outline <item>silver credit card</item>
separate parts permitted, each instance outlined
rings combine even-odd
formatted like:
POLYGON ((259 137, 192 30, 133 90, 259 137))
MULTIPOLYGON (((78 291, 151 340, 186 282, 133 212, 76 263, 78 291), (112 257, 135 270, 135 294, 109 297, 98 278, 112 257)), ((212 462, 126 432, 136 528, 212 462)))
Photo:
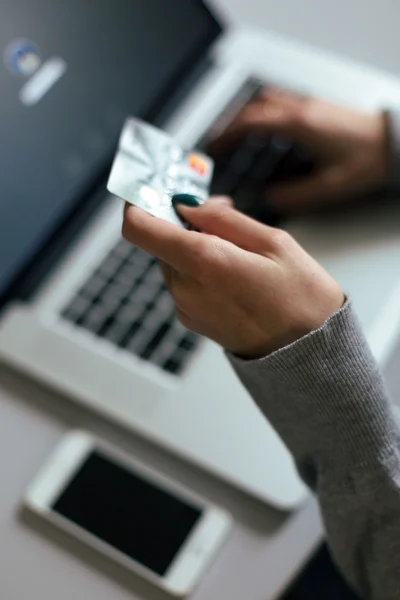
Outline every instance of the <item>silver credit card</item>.
POLYGON ((116 154, 107 186, 109 191, 113 194, 153 215, 178 225, 184 226, 172 205, 172 197, 176 194, 190 194, 196 196, 201 204, 208 199, 214 164, 209 157, 196 151, 185 151, 166 133, 136 118, 129 118, 125 123, 120 137, 118 150, 116 154))

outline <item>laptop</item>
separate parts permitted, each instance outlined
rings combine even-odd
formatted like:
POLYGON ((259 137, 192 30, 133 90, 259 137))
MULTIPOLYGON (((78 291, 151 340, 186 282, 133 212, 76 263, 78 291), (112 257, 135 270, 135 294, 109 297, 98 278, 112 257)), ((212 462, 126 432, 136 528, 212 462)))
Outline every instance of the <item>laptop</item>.
MULTIPOLYGON (((0 66, 0 229, 0 356, 3 361, 96 412, 263 501, 283 509, 293 509, 307 497, 287 449, 238 382, 219 347, 187 330, 179 323, 155 259, 121 239, 122 202, 106 192, 106 183, 120 130, 127 115, 135 115, 169 131, 185 146, 206 149, 216 132, 221 130, 266 83, 238 58, 235 37, 225 32, 216 18, 201 0, 90 0, 84 3, 74 0, 3 0, 0 27, 0 47, 5 57, 0 66)), ((217 164, 213 190, 232 194, 240 209, 268 223, 280 223, 280 216, 256 203, 261 173, 276 180, 312 170, 312 158, 285 139, 271 138, 256 146, 248 139, 217 164)))

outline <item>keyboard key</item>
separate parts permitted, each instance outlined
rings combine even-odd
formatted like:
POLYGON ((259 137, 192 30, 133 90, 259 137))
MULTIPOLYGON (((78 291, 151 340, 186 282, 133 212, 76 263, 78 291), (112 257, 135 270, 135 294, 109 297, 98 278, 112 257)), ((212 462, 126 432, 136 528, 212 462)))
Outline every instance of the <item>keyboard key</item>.
POLYGON ((100 332, 105 322, 110 316, 104 308, 104 306, 96 306, 87 313, 86 317, 82 320, 82 326, 86 329, 96 334, 100 332))
POLYGON ((129 298, 131 291, 131 285, 127 283, 124 284, 112 282, 104 291, 104 292, 101 296, 101 302, 115 308, 121 304, 123 300, 129 298))
POLYGON ((104 332, 102 337, 117 346, 120 346, 123 339, 126 338, 130 329, 132 324, 125 321, 114 321, 104 332))
POLYGON ((91 303, 88 299, 82 296, 77 295, 63 312, 62 315, 67 319, 75 323, 79 321, 84 315, 89 308, 91 303))
POLYGON ((146 269, 138 269, 133 266, 129 264, 125 264, 114 277, 113 280, 114 283, 129 284, 133 288, 137 281, 144 273, 146 269))
POLYGON ((185 363, 185 360, 188 356, 188 354, 184 352, 176 351, 172 356, 165 361, 163 368, 172 374, 176 375, 180 373, 185 363))
POLYGON ((87 280, 87 281, 81 289, 80 294, 91 300, 96 298, 104 289, 107 284, 107 280, 103 276, 99 274, 95 274, 87 280))
POLYGON ((143 324, 143 320, 144 319, 140 318, 135 321, 129 325, 126 335, 121 339, 119 343, 118 342, 119 347, 124 348, 131 352, 137 353, 137 345, 134 341, 137 335, 142 331, 143 324))
POLYGON ((214 178, 211 188, 212 195, 228 195, 232 197, 240 182, 240 178, 238 174, 234 174, 228 170, 223 172, 214 178))
POLYGON ((118 312, 116 316, 116 321, 120 323, 131 324, 137 320, 142 316, 143 312, 143 307, 137 305, 133 303, 128 303, 123 306, 118 312))
POLYGON ((177 360, 173 358, 169 358, 164 364, 163 367, 164 369, 172 374, 177 374, 181 368, 180 361, 177 360))
POLYGON ((152 354, 158 347, 160 343, 170 330, 171 326, 171 322, 167 321, 161 324, 161 325, 151 338, 144 348, 140 353, 140 357, 146 360, 150 358, 152 354))
POLYGON ((279 164, 275 171, 271 177, 269 182, 274 183, 292 181, 311 174, 314 168, 314 164, 308 152, 298 147, 293 147, 279 164))
POLYGON ((263 140, 260 136, 248 135, 243 140, 232 156, 229 165, 229 171, 240 177, 241 179, 246 176, 253 165, 254 161, 265 146, 265 139, 263 140))
POLYGON ((194 349, 198 343, 199 339, 198 335, 191 333, 189 333, 182 337, 179 343, 179 348, 190 352, 190 351, 194 349))
POLYGON ((123 264, 119 256, 110 255, 99 267, 99 273, 100 273, 107 278, 110 278, 115 275, 118 270, 123 264))
POLYGON ((136 322, 130 329, 127 338, 124 342, 124 346, 127 351, 135 354, 140 356, 142 350, 147 344, 152 334, 152 331, 148 329, 145 324, 145 319, 140 322, 136 322))
POLYGON ((114 256, 118 256, 120 259, 124 260, 134 254, 139 249, 135 247, 128 243, 125 239, 121 239, 114 247, 110 253, 110 255, 114 256))

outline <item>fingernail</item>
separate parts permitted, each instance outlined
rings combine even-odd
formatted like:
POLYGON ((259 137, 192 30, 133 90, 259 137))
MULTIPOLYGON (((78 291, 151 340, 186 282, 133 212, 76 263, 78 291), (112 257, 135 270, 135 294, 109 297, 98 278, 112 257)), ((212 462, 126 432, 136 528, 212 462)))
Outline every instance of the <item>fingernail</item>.
POLYGON ((195 207, 200 206, 200 202, 197 197, 191 194, 176 194, 172 197, 172 201, 173 205, 180 204, 191 207, 195 207))

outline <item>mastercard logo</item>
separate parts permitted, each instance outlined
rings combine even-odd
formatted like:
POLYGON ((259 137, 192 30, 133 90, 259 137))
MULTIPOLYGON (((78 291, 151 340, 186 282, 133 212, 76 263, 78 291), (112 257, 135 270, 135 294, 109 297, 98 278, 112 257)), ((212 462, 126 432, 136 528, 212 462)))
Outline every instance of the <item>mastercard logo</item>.
POLYGON ((191 154, 189 157, 189 164, 190 168, 200 175, 204 177, 207 173, 208 169, 208 164, 206 160, 200 156, 196 154, 191 154))

